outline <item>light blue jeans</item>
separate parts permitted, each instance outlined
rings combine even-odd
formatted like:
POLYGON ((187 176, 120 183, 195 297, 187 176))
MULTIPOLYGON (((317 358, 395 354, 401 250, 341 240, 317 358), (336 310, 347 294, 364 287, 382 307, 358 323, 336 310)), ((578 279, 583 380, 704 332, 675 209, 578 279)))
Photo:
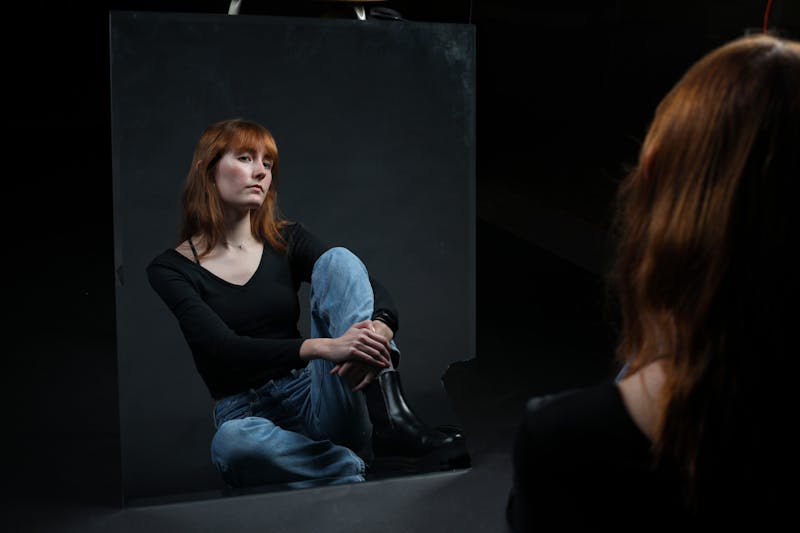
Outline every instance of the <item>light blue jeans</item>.
MULTIPOLYGON (((325 481, 334 484, 364 481, 365 460, 371 460, 371 425, 363 392, 353 392, 343 379, 328 374, 334 363, 317 358, 301 370, 293 370, 291 374, 268 382, 259 388, 226 397, 217 402, 214 411, 215 433, 211 445, 212 460, 228 484, 234 487, 241 487, 280 483, 302 485, 307 480, 325 481)), ((345 248, 337 247, 327 251, 319 257, 312 271, 310 301, 311 337, 339 337, 354 323, 371 318, 374 304, 373 295, 366 268, 359 258, 345 248)))

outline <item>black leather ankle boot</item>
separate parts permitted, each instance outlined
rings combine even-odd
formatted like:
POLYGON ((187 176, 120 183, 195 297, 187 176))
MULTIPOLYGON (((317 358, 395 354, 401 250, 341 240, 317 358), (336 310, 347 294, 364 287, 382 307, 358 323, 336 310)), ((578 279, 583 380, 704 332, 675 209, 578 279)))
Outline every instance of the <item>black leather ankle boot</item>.
POLYGON ((430 427, 418 418, 405 400, 399 373, 395 370, 389 370, 382 373, 365 391, 369 413, 373 426, 373 451, 376 459, 390 457, 410 459, 415 464, 421 460, 444 469, 469 466, 469 458, 462 433, 454 428, 446 433, 430 427))

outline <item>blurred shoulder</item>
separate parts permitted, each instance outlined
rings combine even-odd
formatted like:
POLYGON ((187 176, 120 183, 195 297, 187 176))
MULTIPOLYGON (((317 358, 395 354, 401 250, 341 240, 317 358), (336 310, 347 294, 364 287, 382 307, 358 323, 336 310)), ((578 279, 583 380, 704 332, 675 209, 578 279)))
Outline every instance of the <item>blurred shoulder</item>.
MULTIPOLYGON (((191 245, 187 239, 174 248, 175 251, 184 257, 192 261, 195 260, 191 245)), ((200 252, 195 245, 195 249, 200 253, 200 252)))

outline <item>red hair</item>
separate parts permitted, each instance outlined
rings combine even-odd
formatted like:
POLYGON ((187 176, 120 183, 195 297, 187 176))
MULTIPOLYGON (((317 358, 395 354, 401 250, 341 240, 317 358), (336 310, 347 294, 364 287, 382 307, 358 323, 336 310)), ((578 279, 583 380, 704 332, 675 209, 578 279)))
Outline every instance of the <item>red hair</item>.
POLYGON ((658 423, 654 443, 655 456, 677 462, 685 476, 690 501, 697 504, 707 497, 706 482, 730 478, 737 482, 759 475, 753 462, 781 437, 774 423, 784 415, 788 424, 797 414, 780 400, 782 379, 780 365, 790 365, 795 351, 789 349, 789 291, 796 287, 792 243, 797 243, 797 212, 800 140, 800 44, 766 35, 744 37, 717 48, 694 64, 659 104, 643 144, 638 163, 619 186, 616 226, 620 233, 614 276, 623 324, 616 355, 621 362, 629 362, 631 373, 656 360, 664 360, 667 376, 660 400, 662 416, 658 423))
POLYGON ((196 145, 190 169, 185 182, 182 195, 182 221, 180 233, 181 242, 199 234, 205 237, 206 245, 200 257, 209 253, 224 237, 223 214, 217 191, 213 183, 217 163, 226 152, 246 149, 263 150, 272 161, 272 180, 265 199, 261 206, 251 212, 251 233, 281 253, 287 248, 280 230, 289 222, 281 217, 277 203, 277 188, 279 173, 278 149, 273 136, 264 126, 254 122, 238 118, 221 121, 211 125, 202 134, 196 145))

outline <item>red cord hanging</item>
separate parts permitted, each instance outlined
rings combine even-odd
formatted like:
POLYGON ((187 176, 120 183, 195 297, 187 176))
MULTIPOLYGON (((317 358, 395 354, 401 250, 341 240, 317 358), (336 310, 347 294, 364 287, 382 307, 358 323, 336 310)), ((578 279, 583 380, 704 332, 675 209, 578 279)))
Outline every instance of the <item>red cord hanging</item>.
POLYGON ((772 5, 772 0, 768 0, 767 3, 765 10, 763 22, 763 26, 762 30, 764 34, 768 32, 768 25, 769 17, 772 5))

